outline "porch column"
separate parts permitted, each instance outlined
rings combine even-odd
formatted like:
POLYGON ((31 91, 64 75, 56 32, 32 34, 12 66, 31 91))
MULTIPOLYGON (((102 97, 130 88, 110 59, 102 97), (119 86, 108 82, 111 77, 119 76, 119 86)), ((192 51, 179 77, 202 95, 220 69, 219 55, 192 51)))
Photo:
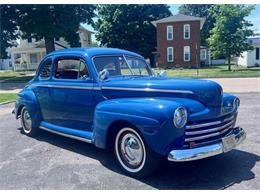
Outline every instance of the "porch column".
POLYGON ((16 71, 16 68, 14 58, 14 54, 15 53, 11 52, 11 61, 14 71, 16 71))
POLYGON ((29 64, 32 62, 30 62, 30 58, 29 54, 31 54, 27 52, 25 53, 26 59, 27 64, 26 62, 27 71, 28 71, 30 66, 29 64))

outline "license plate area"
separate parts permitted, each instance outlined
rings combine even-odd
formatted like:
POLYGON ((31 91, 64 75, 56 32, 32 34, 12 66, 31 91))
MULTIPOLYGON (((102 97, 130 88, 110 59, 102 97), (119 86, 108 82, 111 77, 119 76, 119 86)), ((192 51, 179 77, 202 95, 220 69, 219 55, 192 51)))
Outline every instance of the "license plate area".
POLYGON ((229 135, 229 136, 222 138, 223 150, 225 152, 227 152, 234 148, 236 145, 236 140, 234 135, 229 135))

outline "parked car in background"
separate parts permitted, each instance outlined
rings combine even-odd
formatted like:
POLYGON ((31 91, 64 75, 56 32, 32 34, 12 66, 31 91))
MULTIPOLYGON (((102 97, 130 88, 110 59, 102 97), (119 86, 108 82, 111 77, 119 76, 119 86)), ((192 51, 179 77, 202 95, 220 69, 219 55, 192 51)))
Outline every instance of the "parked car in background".
POLYGON ((163 74, 155 75, 142 56, 135 53, 118 49, 102 48, 80 49, 68 49, 52 52, 45 57, 40 64, 35 76, 18 95, 13 112, 17 118, 21 119, 22 130, 25 135, 34 136, 41 130, 47 131, 93 144, 99 148, 114 148, 115 154, 120 166, 131 176, 144 176, 150 173, 163 158, 175 162, 192 161, 228 152, 245 139, 246 134, 243 129, 235 126, 240 101, 236 96, 222 92, 221 86, 214 82, 203 80, 168 78, 163 74))

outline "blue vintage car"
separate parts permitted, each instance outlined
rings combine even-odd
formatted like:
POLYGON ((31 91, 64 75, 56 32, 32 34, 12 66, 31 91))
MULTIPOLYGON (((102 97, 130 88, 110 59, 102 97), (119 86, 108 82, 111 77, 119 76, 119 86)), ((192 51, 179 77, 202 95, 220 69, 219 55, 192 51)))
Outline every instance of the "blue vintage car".
POLYGON ((135 53, 124 50, 108 48, 93 48, 87 49, 79 48, 77 49, 67 49, 53 52, 45 56, 41 62, 35 76, 18 95, 13 113, 16 117, 21 119, 22 130, 25 135, 33 136, 41 130, 47 131, 93 144, 102 149, 113 148, 117 159, 121 167, 129 174, 133 176, 143 176, 149 174, 161 159, 166 159, 170 161, 179 162, 196 160, 228 152, 245 139, 247 133, 241 128, 235 126, 240 101, 237 97, 223 92, 220 85, 212 81, 192 79, 167 78, 163 73, 156 76, 142 56, 135 53))

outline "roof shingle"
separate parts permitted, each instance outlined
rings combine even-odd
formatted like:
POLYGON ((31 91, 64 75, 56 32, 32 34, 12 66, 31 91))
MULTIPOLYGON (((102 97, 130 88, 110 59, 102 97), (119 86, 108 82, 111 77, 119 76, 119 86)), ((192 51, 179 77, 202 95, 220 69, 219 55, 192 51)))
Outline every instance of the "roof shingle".
POLYGON ((186 15, 181 14, 177 14, 177 15, 170 16, 159 20, 153 21, 152 20, 152 24, 156 27, 158 23, 162 23, 175 22, 192 21, 200 21, 200 28, 201 30, 205 21, 205 18, 198 17, 186 15))

